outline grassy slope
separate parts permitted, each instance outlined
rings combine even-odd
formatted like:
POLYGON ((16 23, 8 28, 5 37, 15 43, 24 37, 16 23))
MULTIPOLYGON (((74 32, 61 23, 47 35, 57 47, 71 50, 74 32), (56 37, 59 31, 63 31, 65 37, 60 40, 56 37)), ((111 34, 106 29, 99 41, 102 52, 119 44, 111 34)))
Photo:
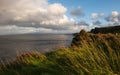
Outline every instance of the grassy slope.
POLYGON ((6 65, 1 65, 0 70, 0 75, 115 75, 116 74, 120 75, 120 35, 110 34, 96 34, 86 33, 85 31, 81 31, 80 33, 76 35, 72 42, 72 47, 70 48, 60 49, 54 52, 49 53, 45 54, 41 54, 37 52, 33 52, 21 54, 21 55, 15 58, 17 59, 13 62, 6 65))

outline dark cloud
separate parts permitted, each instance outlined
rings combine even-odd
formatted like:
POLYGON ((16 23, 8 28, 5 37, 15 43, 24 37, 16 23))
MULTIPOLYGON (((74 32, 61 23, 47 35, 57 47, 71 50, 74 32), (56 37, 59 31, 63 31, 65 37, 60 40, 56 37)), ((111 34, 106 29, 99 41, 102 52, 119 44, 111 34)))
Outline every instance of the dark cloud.
POLYGON ((102 23, 98 20, 96 21, 94 21, 93 24, 94 25, 100 26, 102 23))
POLYGON ((77 17, 82 17, 86 15, 84 14, 81 7, 77 7, 79 8, 75 8, 71 10, 70 15, 77 17))
POLYGON ((89 24, 84 21, 80 21, 75 24, 80 26, 81 25, 85 26, 89 26, 89 24))
POLYGON ((114 23, 112 24, 114 25, 120 25, 120 22, 116 22, 114 23))
POLYGON ((70 25, 66 24, 62 25, 62 26, 58 24, 53 25, 55 24, 47 24, 49 25, 45 24, 41 24, 36 22, 15 22, 17 23, 13 22, 15 23, 10 23, 0 24, 0 26, 8 26, 9 25, 10 26, 15 25, 19 27, 26 27, 30 28, 28 27, 41 28, 50 29, 55 30, 59 30, 57 31, 64 30, 72 30, 73 27, 74 29, 74 24, 68 24, 70 25))

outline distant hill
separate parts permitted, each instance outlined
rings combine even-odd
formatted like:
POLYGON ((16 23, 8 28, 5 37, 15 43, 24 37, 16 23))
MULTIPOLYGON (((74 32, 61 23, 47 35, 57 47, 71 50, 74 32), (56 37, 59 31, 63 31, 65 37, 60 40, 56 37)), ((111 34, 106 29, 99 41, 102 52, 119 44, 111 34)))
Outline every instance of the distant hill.
POLYGON ((114 26, 106 27, 96 28, 91 30, 90 33, 96 33, 94 34, 101 33, 120 33, 120 25, 116 26, 114 26))

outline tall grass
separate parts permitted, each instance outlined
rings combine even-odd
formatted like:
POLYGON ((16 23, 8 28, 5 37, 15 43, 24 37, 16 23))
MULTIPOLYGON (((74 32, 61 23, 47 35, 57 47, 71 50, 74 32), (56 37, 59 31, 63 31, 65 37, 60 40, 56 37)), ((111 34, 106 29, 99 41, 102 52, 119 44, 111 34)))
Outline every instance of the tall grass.
POLYGON ((0 75, 120 75, 120 39, 120 35, 110 34, 93 34, 82 32, 86 34, 81 34, 81 33, 75 36, 72 43, 72 46, 73 47, 60 49, 56 51, 44 54, 42 54, 38 52, 32 52, 20 54, 21 55, 17 56, 15 61, 11 63, 5 65, 1 65, 0 70, 0 75))

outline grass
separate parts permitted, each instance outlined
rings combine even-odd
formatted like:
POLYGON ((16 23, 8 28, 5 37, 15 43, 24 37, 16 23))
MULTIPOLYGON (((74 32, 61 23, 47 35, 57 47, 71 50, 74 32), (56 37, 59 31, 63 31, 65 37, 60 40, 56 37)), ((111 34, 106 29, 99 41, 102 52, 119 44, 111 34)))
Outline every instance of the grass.
POLYGON ((21 54, 17 56, 15 61, 12 62, 4 65, 5 64, 1 64, 0 69, 0 75, 120 75, 120 35, 110 34, 92 34, 84 32, 79 33, 81 34, 76 35, 72 42, 72 46, 73 47, 60 49, 56 51, 44 54, 42 54, 38 52, 30 52, 21 54))

